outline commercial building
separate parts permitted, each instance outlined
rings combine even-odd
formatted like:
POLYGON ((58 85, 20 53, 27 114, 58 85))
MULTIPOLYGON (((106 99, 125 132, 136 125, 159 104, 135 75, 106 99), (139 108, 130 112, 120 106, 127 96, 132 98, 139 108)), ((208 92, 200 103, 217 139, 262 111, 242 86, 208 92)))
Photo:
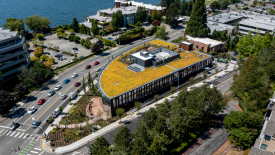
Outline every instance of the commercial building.
POLYGON ((214 30, 218 31, 225 32, 229 35, 230 34, 234 34, 235 30, 235 26, 230 25, 226 24, 224 24, 216 22, 208 21, 207 25, 211 31, 211 35, 214 31, 214 30))
POLYGON ((224 51, 225 45, 225 43, 220 41, 215 40, 208 38, 204 38, 196 37, 186 36, 187 40, 191 43, 193 44, 193 49, 198 51, 202 51, 206 53, 210 53, 212 51, 217 51, 215 52, 224 51))
POLYGON ((216 22, 218 23, 232 25, 236 24, 236 23, 244 18, 244 16, 237 13, 233 13, 232 12, 228 13, 224 13, 208 17, 207 20, 208 21, 216 22))
POLYGON ((195 76, 207 67, 212 67, 213 56, 205 53, 193 50, 189 51, 185 51, 180 48, 178 44, 174 44, 169 42, 158 39, 153 39, 146 42, 142 42, 131 49, 123 52, 123 53, 115 58, 102 68, 102 70, 98 76, 98 84, 99 90, 102 94, 103 98, 108 102, 111 108, 112 114, 115 114, 115 109, 120 107, 125 109, 126 111, 134 107, 134 103, 137 101, 144 102, 157 94, 161 94, 173 87, 175 87, 187 81, 191 76, 195 76))
POLYGON ((263 127, 259 136, 256 140, 253 147, 251 149, 249 155, 274 155, 275 151, 275 105, 274 107, 275 101, 275 91, 273 95, 274 96, 270 99, 270 103, 268 105, 268 110, 266 114, 265 115, 265 121, 263 127))
POLYGON ((2 28, 0 28, 0 70, 2 73, 2 82, 6 81, 17 76, 17 73, 22 66, 24 66, 28 67, 30 63, 30 59, 29 54, 27 47, 25 38, 23 38, 19 37, 19 33, 16 31, 5 30, 2 28))

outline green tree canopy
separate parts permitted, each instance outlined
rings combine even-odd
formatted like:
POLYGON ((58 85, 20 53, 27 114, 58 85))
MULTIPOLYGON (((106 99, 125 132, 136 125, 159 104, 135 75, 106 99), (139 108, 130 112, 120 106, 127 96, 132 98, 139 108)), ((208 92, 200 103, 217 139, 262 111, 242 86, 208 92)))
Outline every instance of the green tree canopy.
POLYGON ((29 30, 35 30, 37 28, 46 26, 44 27, 50 27, 48 26, 52 23, 51 22, 47 17, 37 16, 39 15, 34 15, 31 17, 26 17, 25 22, 26 25, 29 30))
POLYGON ((152 17, 153 22, 155 20, 157 20, 161 21, 162 13, 162 11, 157 10, 153 10, 152 17))
POLYGON ((79 28, 79 23, 76 17, 74 17, 71 25, 70 26, 74 31, 75 32, 77 33, 79 28))
POLYGON ((91 31, 93 35, 94 36, 98 34, 99 30, 98 26, 97 25, 98 23, 96 19, 92 19, 91 22, 91 27, 92 25, 91 31))
POLYGON ((118 11, 112 14, 111 26, 112 26, 116 29, 122 27, 123 27, 124 23, 124 18, 122 14, 122 12, 123 11, 119 10, 118 11))
POLYGON ((132 143, 133 138, 132 134, 129 128, 125 127, 126 126, 121 126, 118 130, 116 134, 113 137, 114 146, 117 148, 129 148, 130 146, 131 141, 132 143))
POLYGON ((6 29, 10 29, 12 31, 19 31, 19 33, 25 29, 24 26, 24 24, 23 19, 7 18, 6 21, 5 25, 4 23, 4 28, 6 29))
POLYGON ((106 139, 102 136, 98 138, 97 137, 94 143, 92 143, 93 155, 99 155, 106 154, 106 155, 110 153, 109 148, 110 145, 106 139))
POLYGON ((159 26, 155 34, 155 38, 159 38, 165 40, 169 39, 168 38, 168 36, 169 32, 166 32, 166 28, 165 25, 161 25, 163 26, 159 26))
POLYGON ((167 11, 165 15, 166 19, 166 23, 170 25, 173 20, 174 19, 178 16, 178 12, 179 12, 177 8, 174 3, 172 3, 167 11))
POLYGON ((191 36, 205 37, 209 35, 207 34, 210 33, 210 29, 208 28, 206 22, 207 24, 207 17, 206 13, 205 0, 199 0, 195 1, 194 5, 190 18, 189 22, 187 24, 186 33, 190 35, 191 36))
POLYGON ((221 7, 219 2, 217 1, 215 1, 211 3, 210 7, 214 12, 216 9, 220 9, 220 7, 221 7))
POLYGON ((147 12, 145 7, 138 6, 138 8, 135 15, 135 21, 138 22, 145 22, 147 18, 147 12))

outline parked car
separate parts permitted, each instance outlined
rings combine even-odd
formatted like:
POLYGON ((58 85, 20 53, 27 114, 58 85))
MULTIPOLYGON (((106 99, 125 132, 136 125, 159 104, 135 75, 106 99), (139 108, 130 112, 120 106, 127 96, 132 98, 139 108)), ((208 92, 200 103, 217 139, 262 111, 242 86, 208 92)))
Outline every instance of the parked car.
POLYGON ((37 110, 35 106, 34 106, 30 108, 27 113, 30 114, 32 114, 37 110))
POLYGON ((114 36, 119 35, 117 34, 119 33, 115 32, 111 35, 114 36))
POLYGON ((87 69, 91 68, 91 65, 87 65, 86 67, 85 65, 85 69, 87 69))
POLYGON ((60 90, 62 88, 61 85, 57 85, 54 89, 56 91, 60 90))
POLYGON ((59 50, 59 46, 54 46, 54 48, 58 48, 59 50))
POLYGON ((79 75, 77 73, 73 73, 71 77, 75 78, 76 77, 79 75))
POLYGON ((125 124, 129 124, 131 122, 128 120, 124 120, 123 123, 125 124))
POLYGON ((64 56, 61 54, 57 54, 54 56, 58 58, 64 56))
POLYGON ((50 97, 54 95, 55 93, 55 91, 54 90, 50 90, 47 95, 48 96, 50 97))
POLYGON ((234 56, 238 55, 238 52, 234 52, 233 54, 234 56))
POLYGON ((43 98, 38 101, 38 105, 39 105, 43 104, 46 100, 43 98))
POLYGON ((78 49, 77 47, 75 47, 71 49, 75 50, 79 50, 78 49))
POLYGON ((63 100, 67 98, 67 96, 68 95, 64 94, 62 95, 61 96, 61 100, 63 100))
POLYGON ((79 56, 79 59, 83 58, 85 56, 79 56))
POLYGON ((96 69, 97 72, 101 71, 101 68, 100 67, 96 69))
POLYGON ((33 128, 37 128, 41 123, 41 122, 42 121, 38 120, 34 122, 33 122, 31 127, 33 128))
POLYGON ((62 82, 65 84, 69 83, 70 81, 70 79, 66 79, 62 82))
POLYGON ((71 63, 72 61, 73 60, 68 60, 67 63, 71 63))
POLYGON ((58 116, 61 112, 60 113, 59 108, 56 108, 51 115, 54 119, 55 118, 58 117, 58 116))
POLYGON ((70 53, 74 54, 78 54, 78 52, 77 51, 73 51, 70 53))
POLYGON ((11 131, 12 129, 12 131, 18 128, 20 125, 19 123, 13 123, 10 128, 11 131))
POLYGON ((42 48, 47 48, 47 46, 46 45, 42 45, 42 48))
POLYGON ((99 61, 96 61, 92 64, 94 65, 98 65, 99 63, 99 61))
POLYGON ((48 52, 44 52, 44 54, 50 55, 50 53, 48 52))
POLYGON ((69 98, 74 99, 77 95, 77 93, 75 92, 71 92, 68 96, 69 98))
POLYGON ((82 84, 79 82, 77 82, 73 85, 76 87, 82 84))

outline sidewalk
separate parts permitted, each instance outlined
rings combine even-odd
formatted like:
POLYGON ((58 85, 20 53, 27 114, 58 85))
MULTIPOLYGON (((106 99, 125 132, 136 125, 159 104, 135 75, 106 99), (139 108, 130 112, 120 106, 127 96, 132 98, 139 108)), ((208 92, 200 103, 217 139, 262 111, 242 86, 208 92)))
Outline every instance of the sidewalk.
MULTIPOLYGON (((109 131, 122 125, 123 124, 119 124, 120 120, 119 120, 115 122, 81 139, 67 146, 62 147, 58 147, 55 151, 55 153, 59 154, 60 153, 65 153, 76 149, 90 142, 103 135, 109 131)), ((128 120, 132 120, 138 117, 139 116, 138 113, 141 112, 145 112, 149 110, 151 108, 155 108, 157 104, 161 104, 162 103, 167 99, 170 101, 175 99, 179 92, 177 92, 167 97, 160 100, 149 105, 144 107, 137 112, 137 111, 132 113, 134 114, 125 117, 121 119, 121 121, 128 120)), ((199 87, 205 84, 204 81, 210 82, 217 79, 219 77, 218 76, 222 76, 226 74, 227 74, 228 71, 233 71, 235 65, 237 67, 236 65, 230 64, 227 69, 227 70, 222 71, 217 74, 206 79, 200 82, 188 87, 188 91, 192 90, 192 88, 197 87, 199 87), (215 78, 216 75, 217 77, 215 78)), ((48 145, 47 144, 45 139, 43 140, 42 141, 42 146, 44 150, 44 151, 53 153, 52 152, 52 148, 48 145)), ((63 111, 67 111, 73 106, 69 105, 63 109, 65 110, 63 111)), ((54 127, 50 127, 46 129, 46 133, 49 133, 52 129, 54 127)), ((61 119, 61 117, 59 117, 59 118, 55 120, 55 122, 59 122, 61 119), (57 120, 60 119, 59 121, 57 120)))

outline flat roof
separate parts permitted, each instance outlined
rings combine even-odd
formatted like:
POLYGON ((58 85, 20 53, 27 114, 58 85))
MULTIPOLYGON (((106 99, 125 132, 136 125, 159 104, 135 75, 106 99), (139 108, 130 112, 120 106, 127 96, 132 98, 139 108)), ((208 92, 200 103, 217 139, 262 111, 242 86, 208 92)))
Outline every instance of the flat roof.
POLYGON ((89 16, 90 19, 95 19, 101 21, 107 21, 109 22, 113 19, 110 17, 105 17, 97 15, 92 15, 94 16, 89 16))
POLYGON ((162 7, 161 6, 157 6, 150 4, 145 4, 141 2, 130 1, 120 0, 115 0, 115 2, 128 3, 128 4, 132 3, 133 6, 141 6, 151 10, 162 10, 162 7))
POLYGON ((265 129, 264 134, 266 135, 273 136, 271 135, 275 134, 275 122, 271 121, 268 121, 267 125, 265 129))
POLYGON ((208 17, 207 20, 210 21, 222 23, 228 23, 235 20, 238 20, 244 17, 243 15, 238 14, 230 12, 231 13, 224 13, 208 17))
POLYGON ((0 28, 0 41, 3 40, 8 39, 14 37, 18 35, 18 31, 11 31, 8 29, 6 29, 0 28))
POLYGON ((135 6, 129 6, 127 7, 113 8, 104 9, 102 10, 98 10, 98 12, 109 14, 111 14, 118 11, 119 10, 123 11, 122 12, 122 14, 135 14, 137 10, 137 7, 135 6))
POLYGON ((208 21, 207 25, 210 29, 211 30, 211 34, 212 34, 214 30, 219 31, 227 31, 227 29, 231 29, 231 30, 235 28, 235 26, 233 26, 226 24, 216 22, 210 21, 208 21))
POLYGON ((179 42, 187 45, 191 45, 192 43, 185 41, 183 41, 179 42))
MULTIPOLYGON (((153 58, 149 53, 149 55, 145 57, 140 55, 140 51, 132 54, 131 55, 133 56, 143 60, 148 60, 153 58)), ((143 53, 144 53, 144 52, 143 51, 143 53)), ((147 53, 148 53, 148 52, 147 51, 147 53)))
MULTIPOLYGON (((191 51, 187 52, 180 52, 180 59, 175 60, 168 63, 159 67, 151 67, 145 68, 142 72, 135 73, 127 68, 129 65, 120 61, 121 56, 118 57, 109 64, 103 71, 100 77, 100 85, 103 91, 107 96, 111 98, 140 86, 169 74, 177 69, 183 68, 193 64, 210 57, 210 56, 204 53, 195 51, 191 51), (200 54, 204 55, 204 57, 200 58, 200 54)), ((166 46, 166 47, 170 46, 170 50, 179 46, 159 39, 156 39, 149 42, 153 44, 161 46, 166 46)), ((128 54, 126 53, 131 53, 131 49, 125 53, 123 55, 128 54)), ((145 45, 143 44, 135 48, 141 47, 145 45)))
POLYGON ((256 148, 253 146, 252 146, 250 151, 248 155, 275 155, 271 152, 265 151, 258 148, 256 148))
POLYGON ((256 19, 246 19, 239 22, 240 26, 243 25, 245 25, 251 27, 259 28, 271 31, 273 32, 275 28, 275 20, 270 20, 272 19, 267 20, 263 19, 259 19, 255 18, 256 19))
POLYGON ((191 40, 197 42, 198 42, 209 45, 210 43, 210 47, 213 47, 217 45, 224 44, 223 42, 215 40, 209 38, 205 38, 195 37, 187 36, 187 38, 186 36, 187 40, 191 40))

